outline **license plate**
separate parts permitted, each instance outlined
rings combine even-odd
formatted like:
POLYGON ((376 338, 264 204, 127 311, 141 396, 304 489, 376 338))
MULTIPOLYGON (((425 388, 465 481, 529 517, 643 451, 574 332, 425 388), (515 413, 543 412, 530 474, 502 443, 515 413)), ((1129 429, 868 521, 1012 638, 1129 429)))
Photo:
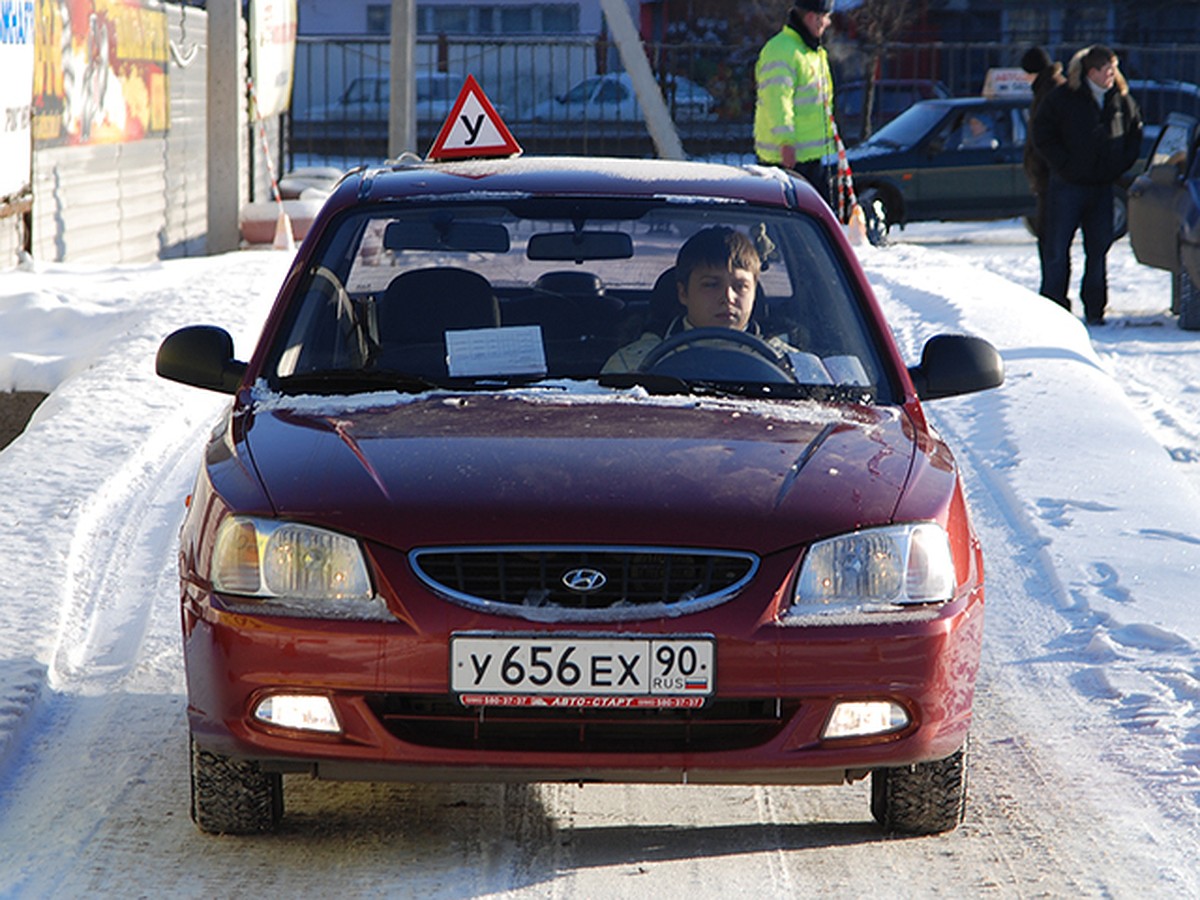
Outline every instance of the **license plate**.
POLYGON ((703 698, 712 694, 715 683, 715 640, 710 636, 638 638, 550 637, 466 634, 451 636, 451 689, 461 696, 502 695, 531 697, 617 697, 640 698, 686 697, 703 698))

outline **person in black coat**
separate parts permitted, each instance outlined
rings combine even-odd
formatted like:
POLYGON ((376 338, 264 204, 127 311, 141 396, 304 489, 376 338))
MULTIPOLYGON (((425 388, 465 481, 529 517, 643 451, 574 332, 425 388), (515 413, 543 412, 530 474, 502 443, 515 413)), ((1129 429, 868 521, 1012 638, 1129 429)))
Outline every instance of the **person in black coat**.
POLYGON ((1119 70, 1116 53, 1100 44, 1080 50, 1069 63, 1066 83, 1054 88, 1042 101, 1032 122, 1034 147, 1050 168, 1043 224, 1044 250, 1040 293, 1069 310, 1070 250, 1076 232, 1082 229, 1085 257, 1085 268, 1080 291, 1086 320, 1091 325, 1103 324, 1107 300, 1106 254, 1113 241, 1113 188, 1116 181, 1134 164, 1139 154, 1143 130, 1141 115, 1119 70))
MULTIPOLYGON (((1040 47, 1032 47, 1021 58, 1022 69, 1033 77, 1031 87, 1033 97, 1028 120, 1032 123, 1043 100, 1054 88, 1066 81, 1061 63, 1051 60, 1046 50, 1040 47)), ((1032 223, 1038 244, 1039 258, 1044 268, 1045 246, 1043 235, 1044 207, 1050 172, 1048 164, 1035 150, 1031 128, 1026 137, 1023 156, 1023 167, 1036 203, 1036 209, 1032 223)))

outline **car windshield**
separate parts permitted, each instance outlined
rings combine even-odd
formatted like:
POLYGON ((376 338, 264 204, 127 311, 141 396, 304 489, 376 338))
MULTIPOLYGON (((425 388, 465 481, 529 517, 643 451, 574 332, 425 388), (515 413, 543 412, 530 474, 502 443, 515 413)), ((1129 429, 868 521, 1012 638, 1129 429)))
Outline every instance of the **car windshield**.
MULTIPOLYGON (((859 294, 840 255, 818 222, 802 214, 701 202, 570 200, 479 201, 383 207, 348 213, 327 234, 276 335, 264 373, 271 388, 288 393, 349 393, 374 390, 491 389, 537 384, 563 390, 640 387, 655 393, 706 393, 762 397, 812 397, 853 402, 890 402, 895 394, 859 294), (717 274, 762 266, 748 293, 749 320, 722 326, 691 320, 707 313, 683 304, 674 266, 680 247, 694 237, 698 245, 718 233, 743 249, 732 268, 723 256, 717 274)), ((701 266, 693 270, 689 300, 699 303, 701 266)))
POLYGON ((908 147, 915 144, 928 134, 933 127, 943 118, 947 108, 942 104, 921 102, 916 104, 885 125, 867 140, 863 145, 879 145, 893 147, 908 147))
POLYGON ((584 103, 590 100, 595 91, 600 79, 591 78, 579 83, 570 89, 561 99, 563 103, 584 103))

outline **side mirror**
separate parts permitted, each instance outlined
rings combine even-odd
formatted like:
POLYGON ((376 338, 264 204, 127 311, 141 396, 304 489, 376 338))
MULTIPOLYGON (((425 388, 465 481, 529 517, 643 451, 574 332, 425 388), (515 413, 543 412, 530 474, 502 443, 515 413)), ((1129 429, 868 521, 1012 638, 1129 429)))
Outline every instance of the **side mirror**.
POLYGON ((932 140, 926 145, 926 155, 931 158, 941 154, 946 148, 946 144, 944 139, 939 137, 932 140))
POLYGON ((1004 382, 1004 366, 999 354, 989 342, 977 337, 962 335, 938 335, 931 338, 924 347, 920 364, 908 370, 920 399, 931 400, 960 395, 997 387, 1004 382))
POLYGON ((172 333, 161 344, 156 357, 156 372, 159 376, 192 386, 229 394, 235 394, 247 369, 246 363, 233 359, 233 338, 223 329, 211 326, 189 326, 172 333))

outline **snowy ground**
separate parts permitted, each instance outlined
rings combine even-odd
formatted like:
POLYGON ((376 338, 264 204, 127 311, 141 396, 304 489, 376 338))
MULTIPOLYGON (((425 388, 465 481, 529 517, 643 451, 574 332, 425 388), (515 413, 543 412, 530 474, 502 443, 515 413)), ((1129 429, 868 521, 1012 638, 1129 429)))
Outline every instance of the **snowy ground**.
POLYGON ((280 836, 237 840, 201 836, 189 823, 173 542, 202 442, 223 398, 164 382, 153 376, 153 353, 164 334, 185 323, 226 325, 245 354, 290 260, 288 253, 268 251, 106 270, 54 266, 0 274, 0 388, 51 391, 27 431, 0 458, 0 896, 233 896, 252 883, 275 893, 434 896, 649 896, 786 895, 1197 896, 1200 886, 1200 619, 1192 605, 1200 558, 1200 335, 1180 332, 1168 315, 1169 277, 1137 265, 1123 240, 1110 255, 1111 325, 1092 330, 1035 294, 1038 272, 1032 241, 1015 222, 977 226, 914 225, 887 249, 862 248, 862 260, 909 357, 935 331, 968 331, 990 338, 1004 355, 1009 379, 1002 390, 931 404, 932 417, 959 453, 987 557, 989 606, 967 821, 954 834, 910 841, 882 838, 870 824, 865 787, 801 789, 569 786, 491 787, 288 783, 288 813, 280 836))

